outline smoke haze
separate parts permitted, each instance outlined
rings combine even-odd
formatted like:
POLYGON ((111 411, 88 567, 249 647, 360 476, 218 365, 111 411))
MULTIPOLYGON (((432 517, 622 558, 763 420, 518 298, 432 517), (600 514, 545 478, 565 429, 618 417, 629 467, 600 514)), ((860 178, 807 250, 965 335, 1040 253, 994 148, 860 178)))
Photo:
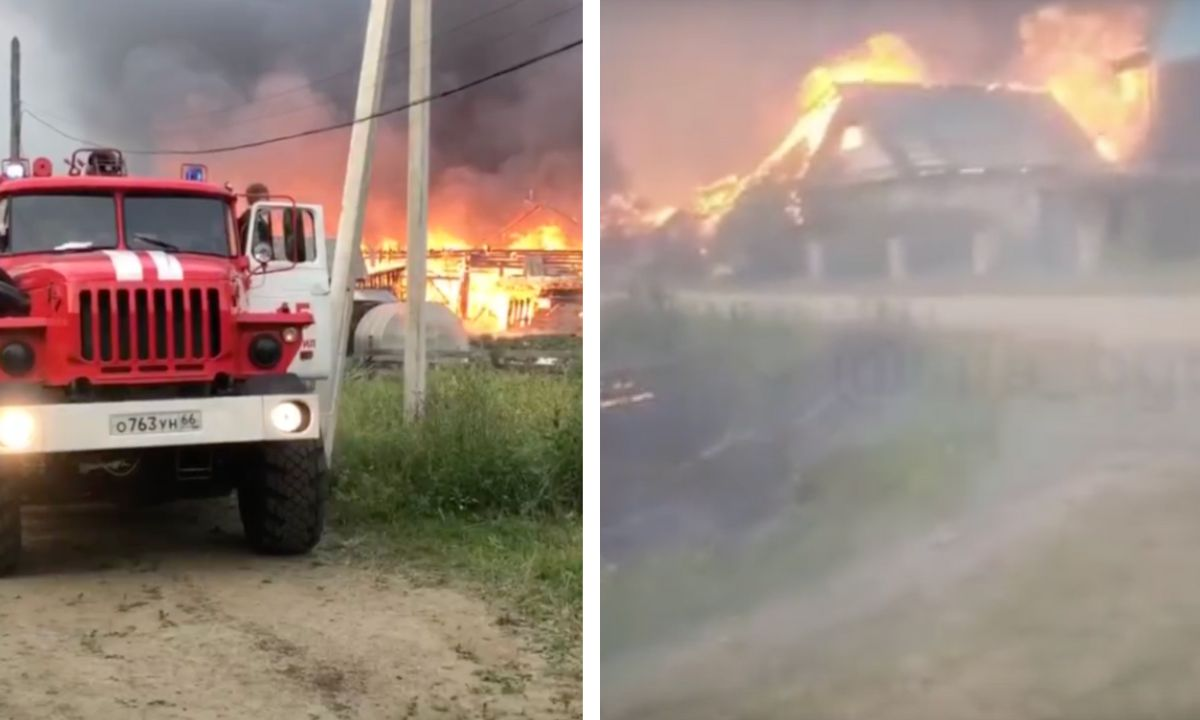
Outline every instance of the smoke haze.
MULTIPOLYGON (((352 118, 368 0, 213 0, 202 3, 154 0, 112 0, 89 2, 0 0, 0 21, 23 39, 24 99, 27 107, 72 135, 125 148, 200 147, 246 142, 352 118)), ((581 62, 579 53, 569 53, 435 104, 431 162, 433 219, 460 233, 493 231, 517 211, 531 189, 545 202, 578 216, 581 171, 581 62)), ((433 89, 438 91, 479 77, 580 37, 579 3, 569 0, 442 0, 435 4, 433 89)), ((214 178, 241 185, 257 179, 268 183, 273 190, 324 203, 334 217, 338 208, 349 129, 251 151, 205 157, 214 178)), ((403 237, 406 145, 402 112, 380 122, 367 233, 403 237)), ((407 101, 408 4, 396 3, 383 105, 394 106, 407 101)), ((76 144, 25 118, 25 154, 62 158, 76 144)), ((185 157, 133 161, 137 170, 170 173, 185 157)), ((7 51, 0 63, 7 70, 7 51)))

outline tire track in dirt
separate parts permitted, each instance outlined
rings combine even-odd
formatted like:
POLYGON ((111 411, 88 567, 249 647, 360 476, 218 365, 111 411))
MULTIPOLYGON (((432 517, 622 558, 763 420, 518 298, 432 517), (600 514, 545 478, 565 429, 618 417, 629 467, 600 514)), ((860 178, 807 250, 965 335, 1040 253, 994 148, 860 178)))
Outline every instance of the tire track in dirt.
POLYGON ((327 548, 308 558, 274 559, 249 555, 242 546, 235 516, 221 503, 180 506, 133 512, 109 509, 30 510, 26 512, 28 554, 21 575, 0 581, 0 716, 7 718, 244 718, 273 719, 579 717, 578 684, 552 674, 528 641, 503 624, 485 604, 451 589, 420 587, 393 573, 349 562, 345 552, 327 548))

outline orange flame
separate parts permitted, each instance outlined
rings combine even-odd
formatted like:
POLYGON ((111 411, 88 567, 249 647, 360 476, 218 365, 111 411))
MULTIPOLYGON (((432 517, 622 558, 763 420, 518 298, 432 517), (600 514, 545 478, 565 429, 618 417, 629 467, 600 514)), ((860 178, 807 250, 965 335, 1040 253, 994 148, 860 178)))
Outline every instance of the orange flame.
POLYGON ((1078 10, 1053 4, 1022 17, 1020 27, 1023 50, 1020 70, 1027 80, 1047 89, 1094 141, 1099 154, 1112 162, 1126 160, 1137 150, 1144 138, 1150 122, 1153 69, 1149 65, 1121 68, 1116 63, 1144 49, 1149 19, 1144 8, 1132 5, 1110 7, 1104 10, 1078 10))
POLYGON ((786 160, 799 151, 804 158, 819 144, 840 101, 837 92, 838 85, 856 83, 900 84, 925 82, 928 76, 924 65, 917 54, 902 37, 890 33, 872 35, 861 45, 808 72, 800 86, 798 97, 800 115, 782 142, 774 148, 750 175, 727 177, 699 189, 693 208, 704 220, 702 227, 712 230, 751 185, 781 172, 786 160))
POLYGON ((913 84, 927 81, 928 74, 919 56, 903 38, 890 32, 872 35, 860 46, 835 58, 830 62, 812 69, 801 83, 799 94, 800 117, 782 143, 773 150, 755 172, 755 176, 766 177, 787 157, 802 146, 808 151, 814 150, 823 137, 836 106, 838 85, 857 83, 896 84, 913 84))
POLYGON ((830 99, 836 92, 837 85, 853 83, 910 84, 925 82, 927 75, 924 65, 918 55, 904 39, 897 35, 889 33, 881 33, 870 37, 859 47, 833 59, 830 63, 815 68, 808 73, 801 85, 799 98, 801 112, 808 112, 830 99))
POLYGON ((510 233, 508 249, 519 250, 545 250, 552 251, 569 249, 572 245, 562 226, 549 224, 539 226, 529 231, 522 233, 510 233))
MULTIPOLYGON (((1142 50, 1149 22, 1143 7, 1126 6, 1104 11, 1070 11, 1060 6, 1048 6, 1021 18, 1020 28, 1023 47, 1020 68, 1025 80, 1050 92, 1093 140, 1098 154, 1112 161, 1126 160, 1136 150, 1149 128, 1153 71, 1148 65, 1123 67, 1116 63, 1142 50)), ((899 35, 883 33, 869 37, 863 44, 806 73, 798 93, 800 116, 785 137, 748 176, 733 175, 699 188, 692 208, 703 220, 701 227, 712 231, 750 186, 767 178, 799 174, 805 170, 809 153, 821 143, 840 102, 837 86, 856 83, 911 84, 930 82, 930 72, 912 47, 899 35)), ((862 129, 853 126, 841 141, 850 148, 863 143, 862 129)))
MULTIPOLYGON (((512 320, 529 322, 538 311, 543 310, 538 281, 525 277, 521 268, 472 268, 467 272, 467 258, 462 255, 438 255, 427 258, 426 268, 428 277, 426 301, 445 305, 462 318, 465 328, 472 334, 496 334, 510 331, 512 320)), ((507 233, 505 250, 568 250, 578 247, 578 242, 559 225, 544 224, 523 232, 507 233)), ((381 270, 397 266, 404 258, 405 246, 402 240, 384 236, 372 246, 363 245, 369 271, 381 270)), ((470 251, 476 247, 448 230, 431 228, 428 240, 429 250, 470 251)))

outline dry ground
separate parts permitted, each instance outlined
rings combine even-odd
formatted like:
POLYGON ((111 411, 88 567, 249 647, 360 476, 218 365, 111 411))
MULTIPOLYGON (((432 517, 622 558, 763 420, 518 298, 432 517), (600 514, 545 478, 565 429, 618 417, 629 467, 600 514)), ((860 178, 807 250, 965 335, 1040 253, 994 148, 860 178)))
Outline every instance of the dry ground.
MULTIPOLYGON (((660 583, 656 603, 670 611, 706 585, 722 598, 731 595, 726 571, 738 569, 737 601, 717 617, 695 617, 684 637, 638 638, 602 658, 604 716, 612 720, 837 720, 891 718, 974 720, 1025 718, 1100 720, 1200 718, 1200 454, 1200 404, 1193 362, 1179 384, 1146 390, 1132 383, 1103 398, 1085 383, 1081 396, 1017 400, 1005 412, 990 451, 960 475, 912 484, 924 488, 967 488, 950 510, 881 531, 898 514, 815 505, 804 514, 780 505, 778 527, 764 531, 764 545, 722 565, 686 572, 658 564, 638 579, 639 567, 613 567, 602 591, 606 605, 625 587, 640 587, 641 613, 649 603, 644 587, 660 583), (812 534, 800 525, 814 520, 860 538, 822 561, 820 574, 788 556, 809 557, 812 534)), ((1185 358, 1195 357, 1195 320, 1169 327, 1122 326, 1182 339, 1185 358)), ((724 477, 736 488, 753 487, 755 478, 727 472, 724 477)), ((844 477, 844 481, 869 489, 872 477, 844 477)), ((898 498, 865 495, 885 510, 898 498)), ((1120 336, 1133 347, 1152 338, 1120 336)), ((607 634, 618 629, 619 617, 604 625, 607 634)), ((1097 327, 1106 323, 1103 313, 1089 318, 1097 327)))
POLYGON ((422 587, 391 569, 365 567, 332 540, 310 558, 275 559, 252 556, 242 547, 235 512, 218 502, 134 511, 105 508, 26 510, 26 556, 20 576, 0 580, 0 717, 13 720, 39 718, 255 718, 259 720, 337 718, 573 718, 579 715, 578 686, 553 675, 522 633, 486 604, 449 587, 422 587))

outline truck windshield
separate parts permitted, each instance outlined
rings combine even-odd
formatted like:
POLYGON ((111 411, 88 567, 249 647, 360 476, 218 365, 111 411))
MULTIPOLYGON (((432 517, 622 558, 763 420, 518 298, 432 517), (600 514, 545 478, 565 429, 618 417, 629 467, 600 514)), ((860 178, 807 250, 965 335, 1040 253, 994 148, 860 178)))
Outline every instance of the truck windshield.
POLYGON ((131 250, 153 249, 229 256, 231 251, 228 205, 223 201, 215 198, 147 196, 128 196, 124 202, 124 214, 126 245, 131 250))
POLYGON ((117 246, 117 229, 115 205, 111 196, 95 195, 16 195, 0 200, 0 253, 28 253, 75 249, 112 248, 117 246))

